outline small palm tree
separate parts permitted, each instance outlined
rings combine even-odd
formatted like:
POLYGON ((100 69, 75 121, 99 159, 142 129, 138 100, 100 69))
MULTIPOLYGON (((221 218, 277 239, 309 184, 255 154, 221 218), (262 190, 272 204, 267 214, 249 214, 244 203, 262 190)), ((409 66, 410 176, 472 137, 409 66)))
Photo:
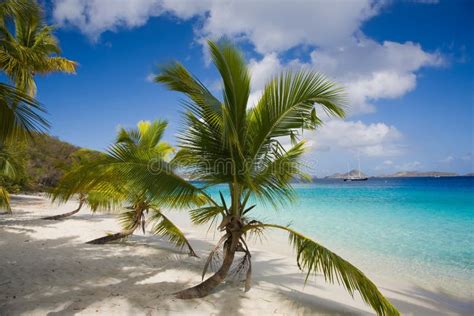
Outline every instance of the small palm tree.
MULTIPOLYGON (((59 215, 49 216, 42 218, 44 220, 62 220, 73 215, 77 213, 81 210, 84 205, 88 205, 94 212, 101 206, 103 206, 103 202, 107 202, 108 199, 101 201, 100 196, 81 191, 82 192, 77 192, 78 196, 78 201, 79 203, 77 208, 73 210, 59 215)), ((73 162, 72 163, 71 170, 79 169, 85 165, 90 163, 97 159, 102 159, 102 154, 98 152, 86 149, 80 149, 74 153, 73 152, 72 158, 73 162)), ((52 192, 51 195, 54 201, 66 202, 67 200, 63 199, 63 195, 61 190, 61 186, 57 186, 52 192)))
POLYGON ((33 77, 37 74, 47 74, 53 72, 75 73, 76 67, 76 63, 70 60, 58 56, 61 52, 57 39, 53 35, 54 27, 44 24, 43 13, 40 6, 33 0, 6 0, 0 6, 1 11, 0 22, 0 69, 10 78, 17 88, 31 96, 36 95, 36 84, 33 77))
MULTIPOLYGON (((245 291, 251 286, 251 254, 246 241, 249 235, 262 233, 267 229, 277 229, 286 231, 297 254, 297 265, 308 274, 321 272, 327 281, 341 283, 352 296, 356 291, 379 315, 399 315, 397 311, 370 280, 356 267, 310 238, 286 226, 262 222, 252 217, 253 201, 268 202, 274 206, 285 205, 295 197, 291 182, 296 177, 306 177, 299 160, 305 149, 305 140, 299 140, 298 133, 305 129, 315 129, 321 122, 313 105, 318 104, 330 115, 343 116, 341 89, 322 75, 309 71, 285 72, 269 81, 255 107, 249 107, 250 77, 248 68, 240 52, 230 44, 219 44, 209 41, 210 56, 222 79, 223 93, 222 100, 218 99, 198 80, 191 75, 181 64, 177 63, 165 67, 155 80, 166 85, 170 89, 184 94, 189 99, 185 104, 185 129, 179 137, 180 150, 173 161, 193 173, 194 179, 204 181, 206 188, 220 184, 226 184, 230 192, 230 202, 228 206, 221 193, 221 200, 217 201, 203 191, 209 204, 191 211, 192 218, 195 223, 207 223, 221 216, 222 220, 218 227, 223 235, 210 255, 203 270, 203 279, 218 250, 222 248, 223 260, 217 272, 196 286, 177 293, 177 297, 186 299, 206 296, 228 276, 234 261, 239 260, 234 270, 245 275, 245 291), (291 146, 288 150, 281 143, 286 138, 291 139, 291 146), (244 254, 236 260, 236 252, 244 254)), ((142 179, 151 181, 145 184, 150 190, 155 185, 151 179, 142 179)))
MULTIPOLYGON (((164 236, 180 248, 186 246, 189 250, 190 255, 196 256, 195 252, 181 230, 161 211, 160 202, 169 199, 169 195, 165 195, 167 189, 163 189, 161 193, 151 192, 145 188, 136 185, 136 180, 141 178, 139 173, 121 173, 128 168, 143 164, 150 171, 154 164, 161 167, 166 164, 166 161, 174 150, 172 146, 165 142, 161 141, 167 125, 166 121, 140 121, 135 129, 127 130, 123 128, 119 131, 116 143, 112 145, 102 159, 98 159, 90 163, 86 163, 65 175, 53 196, 67 199, 74 193, 81 192, 91 198, 95 206, 106 206, 110 209, 121 209, 122 203, 126 203, 128 211, 121 213, 120 218, 123 228, 121 232, 105 236, 88 242, 90 244, 100 244, 123 239, 131 235, 140 227, 145 233, 146 213, 151 213, 149 220, 153 225, 151 230, 153 234, 164 236)), ((164 182, 166 186, 166 176, 162 175, 164 182)), ((186 181, 180 180, 184 185, 186 181)), ((179 179, 175 174, 174 178, 179 179)))

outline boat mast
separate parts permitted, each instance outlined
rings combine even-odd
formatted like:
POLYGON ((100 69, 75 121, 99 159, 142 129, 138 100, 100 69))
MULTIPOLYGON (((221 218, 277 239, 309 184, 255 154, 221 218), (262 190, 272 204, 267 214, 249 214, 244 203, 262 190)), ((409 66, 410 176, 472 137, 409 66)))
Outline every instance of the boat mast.
POLYGON ((359 174, 359 178, 361 178, 361 174, 360 159, 360 152, 358 152, 358 166, 359 174))

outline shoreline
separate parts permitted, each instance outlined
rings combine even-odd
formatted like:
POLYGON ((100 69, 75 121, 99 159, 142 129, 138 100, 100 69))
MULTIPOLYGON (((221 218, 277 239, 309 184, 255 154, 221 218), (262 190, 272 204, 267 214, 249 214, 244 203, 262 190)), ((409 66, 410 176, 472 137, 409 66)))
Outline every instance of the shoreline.
MULTIPOLYGON (((285 234, 267 232, 264 242, 250 242, 253 265, 253 288, 245 294, 242 287, 230 282, 219 287, 215 293, 202 299, 178 300, 168 294, 198 283, 206 256, 216 241, 213 230, 207 231, 208 226, 195 226, 190 224, 186 211, 165 213, 187 234, 200 259, 192 258, 155 236, 138 234, 133 236, 125 242, 108 245, 85 245, 84 242, 119 229, 117 218, 112 214, 92 214, 86 209, 63 221, 43 221, 38 218, 47 215, 54 215, 73 209, 77 203, 71 202, 58 206, 50 204, 45 197, 34 195, 19 195, 12 198, 13 215, 1 215, 0 220, 0 250, 3 256, 0 274, 0 313, 11 314, 44 314, 48 312, 88 314, 97 313, 112 313, 121 315, 138 314, 235 314, 374 314, 360 298, 352 299, 341 286, 327 284, 321 276, 313 277, 304 285, 305 274, 299 271, 285 234), (239 301, 231 300, 231 295, 238 293, 239 301)), ((453 296, 442 292, 410 284, 398 284, 374 277, 366 271, 384 294, 403 314, 424 315, 470 315, 473 310, 472 291, 467 299, 453 296)))

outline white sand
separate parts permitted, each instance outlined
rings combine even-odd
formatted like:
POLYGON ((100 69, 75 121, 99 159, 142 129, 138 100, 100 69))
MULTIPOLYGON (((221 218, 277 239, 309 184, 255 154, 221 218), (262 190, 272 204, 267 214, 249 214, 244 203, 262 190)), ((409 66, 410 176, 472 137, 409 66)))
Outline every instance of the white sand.
MULTIPOLYGON (((313 278, 304 286, 304 274, 298 270, 284 234, 270 233, 264 241, 251 243, 253 266, 253 288, 245 294, 241 286, 231 282, 221 285, 214 294, 202 299, 180 300, 169 294, 199 283, 204 260, 218 237, 213 230, 206 234, 207 226, 191 226, 185 212, 168 214, 185 232, 201 259, 190 257, 159 238, 138 233, 125 242, 106 245, 87 245, 83 242, 120 230, 114 215, 92 214, 85 209, 64 221, 43 221, 39 217, 61 213, 74 209, 77 203, 72 202, 59 206, 50 204, 46 198, 29 196, 16 196, 13 201, 14 215, 0 215, 0 315, 53 315, 57 314, 155 315, 173 314, 220 315, 309 314, 313 315, 372 314, 372 310, 358 298, 353 299, 339 286, 327 285, 321 277, 313 278)), ((383 293, 406 315, 473 315, 472 293, 463 293, 467 300, 412 285, 383 281, 371 275, 370 271, 364 271, 376 282, 383 293)))

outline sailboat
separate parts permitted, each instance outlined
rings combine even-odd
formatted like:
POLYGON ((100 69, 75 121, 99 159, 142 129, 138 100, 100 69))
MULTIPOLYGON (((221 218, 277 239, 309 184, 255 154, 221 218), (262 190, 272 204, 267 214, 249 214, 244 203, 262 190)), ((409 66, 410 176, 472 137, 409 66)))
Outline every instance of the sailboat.
POLYGON ((347 173, 348 177, 343 179, 345 180, 343 181, 367 181, 368 179, 368 177, 362 177, 361 173, 360 162, 360 153, 358 156, 358 177, 354 177, 350 176, 350 172, 347 173))

